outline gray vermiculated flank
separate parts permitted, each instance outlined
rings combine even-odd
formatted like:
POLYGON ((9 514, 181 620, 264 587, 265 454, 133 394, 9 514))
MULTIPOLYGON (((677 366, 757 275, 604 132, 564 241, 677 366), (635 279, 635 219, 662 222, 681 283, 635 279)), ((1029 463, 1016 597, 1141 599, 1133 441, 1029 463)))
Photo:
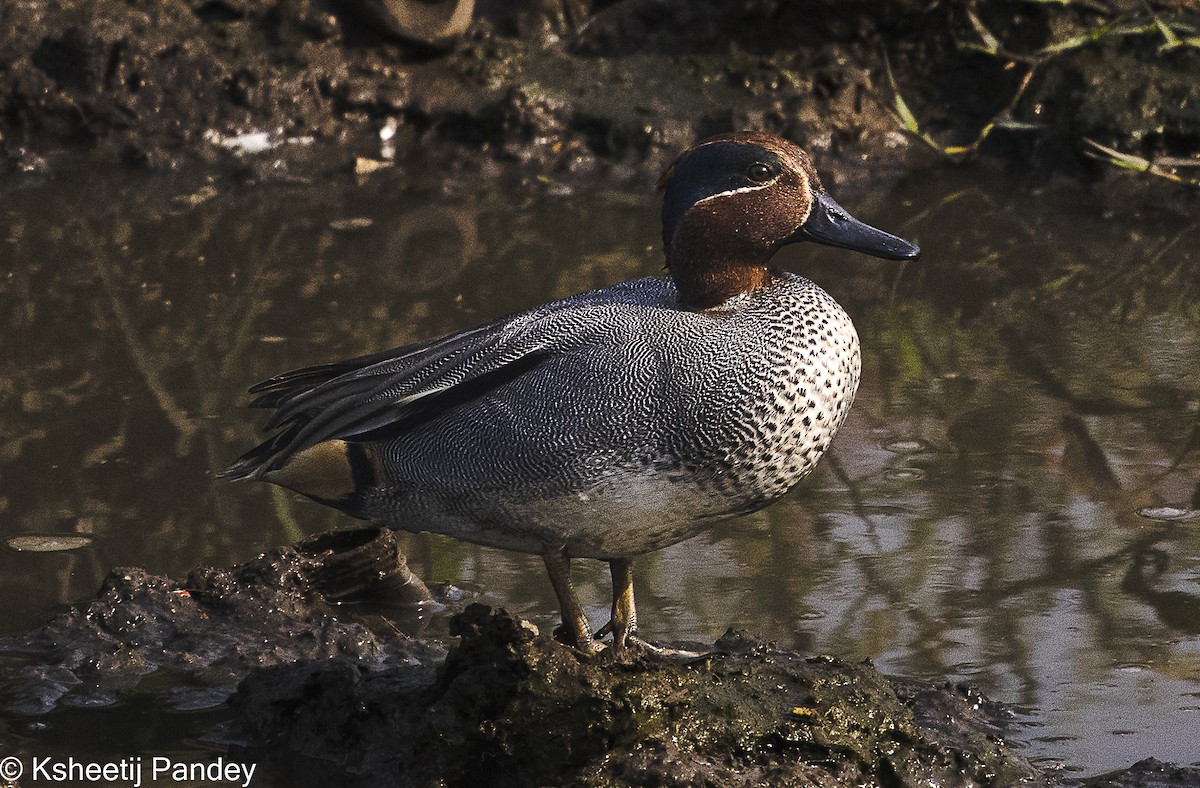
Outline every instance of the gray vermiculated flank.
POLYGON ((579 295, 494 322, 443 353, 420 354, 391 366, 405 372, 402 382, 372 395, 383 402, 443 390, 532 354, 543 354, 541 363, 482 395, 379 444, 384 480, 358 497, 352 513, 409 531, 428 530, 482 544, 536 553, 564 545, 571 556, 609 558, 643 553, 687 538, 720 518, 759 509, 788 490, 812 469, 846 416, 859 382, 860 354, 857 335, 846 313, 818 285, 787 273, 760 290, 736 296, 718 308, 696 312, 678 308, 675 287, 669 279, 642 279, 579 295))

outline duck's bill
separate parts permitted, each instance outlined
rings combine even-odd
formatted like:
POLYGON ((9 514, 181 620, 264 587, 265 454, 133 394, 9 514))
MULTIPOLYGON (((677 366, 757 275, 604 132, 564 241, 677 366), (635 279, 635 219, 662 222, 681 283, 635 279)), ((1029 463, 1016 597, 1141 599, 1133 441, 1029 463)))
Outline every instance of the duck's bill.
POLYGON ((790 239, 796 241, 806 240, 865 253, 880 258, 892 260, 912 260, 920 256, 920 247, 899 237, 873 227, 854 218, 834 200, 825 193, 814 194, 814 203, 808 218, 790 239))

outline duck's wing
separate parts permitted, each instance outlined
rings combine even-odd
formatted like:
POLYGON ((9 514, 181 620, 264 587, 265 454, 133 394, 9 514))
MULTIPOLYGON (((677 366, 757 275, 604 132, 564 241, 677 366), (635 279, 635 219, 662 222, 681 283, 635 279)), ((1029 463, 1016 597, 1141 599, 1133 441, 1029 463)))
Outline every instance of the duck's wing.
POLYGON ((253 386, 249 391, 258 395, 250 406, 275 410, 263 429, 275 433, 237 460, 223 475, 230 478, 259 477, 280 467, 299 452, 334 438, 352 442, 379 440, 398 434, 532 371, 554 357, 586 346, 591 340, 589 327, 605 321, 593 312, 609 308, 602 303, 579 301, 578 297, 505 318, 449 336, 353 359, 288 372, 253 386))

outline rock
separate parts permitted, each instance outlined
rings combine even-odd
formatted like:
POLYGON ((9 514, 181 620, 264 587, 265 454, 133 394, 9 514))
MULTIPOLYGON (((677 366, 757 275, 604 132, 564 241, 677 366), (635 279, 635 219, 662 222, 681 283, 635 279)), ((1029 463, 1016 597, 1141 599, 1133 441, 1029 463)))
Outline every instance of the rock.
MULTIPOLYGON (((135 569, 113 570, 95 599, 25 636, 3 639, 0 650, 33 655, 22 664, 7 659, 0 680, 8 711, 34 715, 64 705, 103 706, 136 692, 146 674, 165 669, 185 677, 170 684, 162 703, 181 710, 209 709, 228 698, 233 719, 217 734, 239 756, 273 770, 278 784, 309 786, 497 785, 654 786, 846 785, 1047 786, 1059 784, 1005 745, 1005 711, 970 687, 899 681, 882 676, 869 664, 800 655, 742 632, 728 632, 701 657, 684 659, 637 646, 625 654, 581 655, 506 612, 475 604, 450 619, 450 633, 461 641, 452 649, 399 634, 393 621, 329 604, 332 598, 401 601, 427 596, 405 565, 391 532, 363 529, 322 535, 229 569, 197 568, 182 583, 135 569)), ((1150 761, 1085 783, 1094 786, 1171 788, 1197 784, 1198 770, 1150 761)))

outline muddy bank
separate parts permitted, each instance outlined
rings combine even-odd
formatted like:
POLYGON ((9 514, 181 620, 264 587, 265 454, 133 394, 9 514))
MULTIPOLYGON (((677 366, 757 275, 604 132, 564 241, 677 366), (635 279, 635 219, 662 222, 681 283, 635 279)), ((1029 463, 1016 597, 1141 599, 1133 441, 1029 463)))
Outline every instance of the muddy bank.
POLYGON ((265 757, 290 785, 313 785, 353 781, 360 785, 773 785, 936 784, 949 786, 1047 784, 1046 778, 1002 743, 1003 730, 993 719, 999 709, 968 689, 909 685, 885 679, 867 664, 849 664, 826 658, 808 659, 733 632, 714 643, 710 656, 684 661, 644 652, 618 659, 608 653, 589 661, 501 611, 474 604, 454 619, 452 631, 462 639, 437 672, 404 669, 373 674, 343 662, 301 663, 257 671, 244 681, 232 702, 244 733, 261 745, 250 752, 265 757))
MULTIPOLYGON (((148 674, 173 675, 169 701, 178 709, 210 708, 228 698, 229 717, 214 734, 239 758, 261 763, 274 784, 301 785, 788 785, 1059 785, 1061 775, 1036 768, 1005 742, 1012 733, 1009 713, 968 686, 912 683, 882 676, 869 664, 805 656, 732 630, 694 657, 665 656, 640 648, 623 655, 582 656, 507 613, 473 603, 449 619, 453 646, 400 633, 394 617, 378 613, 430 598, 426 590, 411 576, 389 532, 366 530, 323 535, 230 569, 197 569, 181 582, 133 569, 115 570, 93 600, 25 636, 3 639, 1 651, 26 655, 22 667, 4 667, 0 688, 8 715, 28 718, 57 707, 110 705, 139 692, 148 674), (384 603, 384 607, 335 605, 346 599, 384 603)), ((1168 786, 1196 784, 1197 769, 1147 761, 1088 785, 1168 786)))
POLYGON ((1189 157, 1200 148, 1200 11, 1192 0, 1058 4, 894 0, 888 3, 685 0, 546 0, 518 4, 480 2, 466 31, 435 46, 399 37, 359 6, 302 0, 280 3, 263 0, 32 0, 0 7, 0 152, 12 170, 36 171, 76 167, 70 152, 139 167, 170 169, 200 162, 267 176, 389 164, 475 169, 496 164, 530 175, 568 179, 596 175, 650 181, 677 151, 699 136, 735 128, 766 129, 792 137, 830 158, 868 156, 884 160, 996 153, 1036 171, 1081 170, 1085 137, 1138 155, 1189 157))
POLYGON ((391 532, 368 529, 332 533, 268 552, 253 561, 230 568, 198 568, 181 581, 155 575, 138 568, 114 568, 91 603, 78 606, 28 634, 0 638, 0 652, 29 656, 19 664, 0 667, 0 707, 13 714, 41 714, 62 706, 103 706, 134 690, 147 675, 163 670, 196 692, 171 700, 186 706, 210 706, 221 701, 252 668, 304 660, 342 658, 371 667, 432 663, 446 654, 437 642, 408 638, 378 616, 344 614, 334 606, 339 600, 379 598, 408 606, 431 599, 423 584, 410 574, 391 532))

